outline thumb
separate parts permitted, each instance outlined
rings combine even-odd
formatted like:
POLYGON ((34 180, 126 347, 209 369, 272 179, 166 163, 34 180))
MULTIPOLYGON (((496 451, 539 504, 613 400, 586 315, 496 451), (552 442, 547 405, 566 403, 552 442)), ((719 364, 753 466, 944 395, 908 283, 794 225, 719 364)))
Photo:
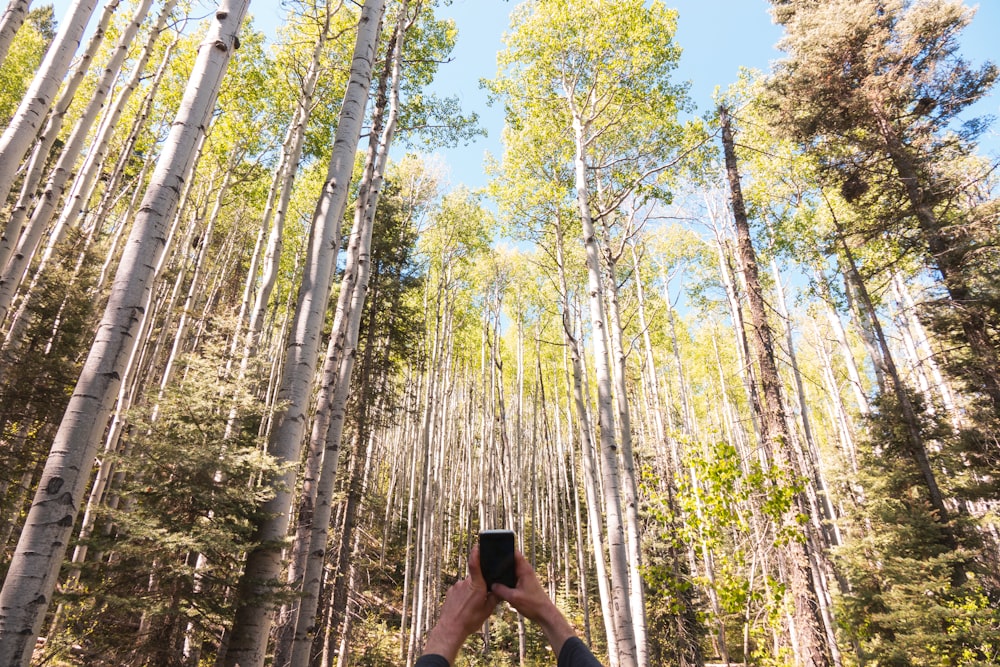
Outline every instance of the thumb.
POLYGON ((491 591, 494 595, 504 601, 511 602, 517 591, 499 582, 492 583, 491 591))

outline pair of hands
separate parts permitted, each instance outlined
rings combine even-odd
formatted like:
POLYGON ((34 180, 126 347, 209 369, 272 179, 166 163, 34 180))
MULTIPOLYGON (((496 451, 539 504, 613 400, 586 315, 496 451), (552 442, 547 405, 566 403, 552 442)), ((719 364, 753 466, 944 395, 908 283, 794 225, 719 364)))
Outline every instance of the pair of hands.
POLYGON ((442 655, 453 665, 462 645, 468 636, 480 629, 501 600, 506 601, 525 617, 539 624, 545 633, 554 652, 558 655, 563 643, 575 634, 572 628, 544 590, 529 563, 519 551, 515 551, 515 568, 517 583, 515 589, 496 582, 488 591, 480 567, 479 547, 475 546, 468 559, 469 575, 451 587, 446 596, 438 623, 431 631, 425 644, 424 652, 442 655))

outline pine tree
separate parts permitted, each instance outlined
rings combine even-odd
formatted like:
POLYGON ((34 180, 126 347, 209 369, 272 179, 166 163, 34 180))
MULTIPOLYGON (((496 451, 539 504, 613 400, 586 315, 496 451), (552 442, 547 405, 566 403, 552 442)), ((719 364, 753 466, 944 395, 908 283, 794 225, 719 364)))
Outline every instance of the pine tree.
POLYGON ((992 62, 975 68, 958 53, 958 36, 975 14, 959 0, 836 0, 820 3, 803 0, 784 0, 775 3, 775 17, 787 30, 781 46, 789 56, 778 64, 770 85, 774 93, 775 127, 818 155, 829 180, 838 185, 845 199, 868 211, 866 226, 851 231, 867 238, 888 238, 908 252, 917 253, 937 275, 946 295, 928 314, 938 331, 955 341, 948 359, 952 372, 965 380, 968 392, 979 393, 995 417, 1000 415, 1000 343, 995 335, 1000 318, 1000 299, 995 262, 975 249, 995 244, 997 233, 991 206, 976 196, 976 185, 989 171, 969 157, 987 124, 981 119, 960 123, 963 111, 990 91, 1000 73, 992 62), (959 163, 974 167, 973 176, 952 166, 959 163))

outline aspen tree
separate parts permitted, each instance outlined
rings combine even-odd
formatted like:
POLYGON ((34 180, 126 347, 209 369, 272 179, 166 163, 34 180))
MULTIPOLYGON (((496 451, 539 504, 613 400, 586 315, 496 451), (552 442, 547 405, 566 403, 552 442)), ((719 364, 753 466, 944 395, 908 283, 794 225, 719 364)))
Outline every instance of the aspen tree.
POLYGON ((17 111, 0 138, 0 202, 6 201, 15 180, 18 167, 41 129, 41 125, 53 102, 56 93, 73 57, 98 0, 74 0, 61 24, 59 29, 17 111))
MULTIPOLYGON (((389 151, 395 132, 399 111, 399 92, 401 80, 403 44, 406 33, 417 16, 409 14, 408 2, 401 5, 380 87, 380 93, 354 217, 354 225, 348 246, 346 264, 325 363, 310 446, 322 445, 324 453, 317 489, 316 511, 309 526, 306 566, 303 573, 303 598, 299 605, 290 660, 291 667, 304 667, 308 662, 328 535, 332 494, 339 456, 340 443, 346 418, 345 412, 369 274, 371 238, 389 151), (385 87, 388 77, 392 80, 391 90, 386 100, 385 87)), ((334 612, 334 622, 340 617, 334 612)))
POLYGON ((249 2, 224 0, 215 14, 205 41, 201 47, 173 126, 132 229, 98 332, 54 441, 30 511, 0 595, 0 662, 11 665, 27 665, 56 581, 101 436, 105 428, 132 347, 159 257, 165 249, 165 228, 177 204, 179 184, 195 156, 195 148, 206 127, 249 2))
POLYGON ((499 57, 501 76, 490 84, 505 99, 510 122, 538 131, 544 126, 562 128, 564 135, 552 142, 571 156, 574 194, 586 260, 594 366, 598 396, 597 406, 613 594, 612 612, 617 628, 618 653, 624 667, 634 667, 644 653, 637 650, 632 611, 629 602, 629 552, 625 539, 618 452, 609 351, 606 342, 608 327, 597 226, 639 187, 655 188, 657 177, 677 162, 683 133, 673 111, 683 102, 683 92, 670 86, 668 75, 677 54, 671 41, 676 16, 661 4, 584 2, 541 2, 524 5, 514 15, 512 32, 506 36, 507 49, 499 57), (525 90, 524 83, 554 93, 545 103, 525 90), (614 188, 601 191, 595 184, 615 183, 614 188), (670 111, 651 115, 645 111, 652 108, 670 111), (604 27, 598 34, 590 28, 598 24, 604 27))
POLYGON ((47 111, 44 127, 27 161, 20 192, 10 218, 5 222, 0 239, 0 271, 6 267, 15 249, 18 245, 27 219, 32 214, 39 184, 43 177, 52 149, 55 145, 66 117, 77 91, 87 75, 91 63, 98 53, 120 0, 112 0, 103 10, 93 34, 51 109, 47 111))
MULTIPOLYGON (((16 251, 6 264, 0 277, 0 322, 4 319, 29 261, 34 257, 43 233, 48 227, 56 208, 62 201, 68 181, 73 174, 76 163, 92 128, 118 75, 130 47, 151 5, 153 0, 142 0, 120 37, 89 101, 65 143, 37 205, 32 213, 26 229, 21 234, 16 251)), ((64 237, 72 220, 62 216, 55 228, 50 231, 48 244, 36 268, 36 275, 41 274, 52 255, 53 249, 64 237)))
MULTIPOLYGON (((166 29, 168 21, 173 13, 178 0, 167 0, 162 6, 155 22, 150 28, 144 45, 137 60, 132 66, 132 75, 120 86, 120 91, 111 106, 102 117, 90 147, 73 183, 66 195, 66 201, 57 224, 64 225, 69 221, 81 217, 92 196, 111 144, 111 140, 129 101, 143 81, 150 78, 146 66, 153 54, 156 45, 166 29)), ((165 48, 161 65, 152 76, 149 93, 155 94, 165 70, 164 63, 168 61, 176 42, 176 38, 165 48)), ((126 153, 130 142, 126 142, 126 153)))
MULTIPOLYGON (((936 520, 948 524, 951 513, 945 503, 944 496, 937 481, 937 476, 932 466, 924 439, 920 431, 919 419, 915 408, 896 364, 878 315, 857 266, 853 253, 845 240, 842 227, 833 208, 829 206, 843 258, 848 280, 854 285, 860 308, 871 327, 878 353, 874 360, 888 378, 893 393, 898 403, 905 429, 905 442, 911 456, 923 479, 930 503, 936 512, 936 520)), ((947 545, 952 548, 957 548, 956 536, 946 525, 942 530, 947 545)), ((964 578, 959 564, 955 575, 960 579, 964 578)))
POLYGON ((256 537, 261 544, 248 555, 240 585, 241 604, 234 620, 224 661, 228 667, 263 665, 274 602, 268 599, 281 566, 281 542, 286 537, 289 513, 319 348, 319 340, 330 292, 340 234, 340 226, 346 204, 352 169, 368 97, 376 45, 386 0, 366 0, 361 12, 350 77, 337 128, 325 186, 316 207, 309 239, 302 284, 299 290, 279 393, 279 401, 287 406, 279 412, 269 439, 268 451, 282 465, 288 466, 286 471, 271 483, 275 496, 262 507, 265 516, 256 527, 256 537))
POLYGON ((17 32, 23 23, 27 14, 31 4, 31 0, 11 0, 0 18, 0 67, 4 63, 7 54, 17 32))

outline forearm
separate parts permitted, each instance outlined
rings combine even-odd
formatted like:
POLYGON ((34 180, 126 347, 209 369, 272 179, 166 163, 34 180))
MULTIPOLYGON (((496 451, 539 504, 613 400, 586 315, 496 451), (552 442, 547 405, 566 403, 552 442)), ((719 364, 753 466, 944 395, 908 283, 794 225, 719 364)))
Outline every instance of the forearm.
POLYGON ((545 610, 539 619, 538 622, 547 638, 554 654, 558 657, 564 643, 570 638, 576 636, 574 629, 553 603, 550 608, 545 610))
POLYGON ((466 638, 460 631, 443 622, 435 626, 428 635, 424 648, 424 654, 434 654, 442 656, 451 664, 455 663, 458 653, 466 638))

